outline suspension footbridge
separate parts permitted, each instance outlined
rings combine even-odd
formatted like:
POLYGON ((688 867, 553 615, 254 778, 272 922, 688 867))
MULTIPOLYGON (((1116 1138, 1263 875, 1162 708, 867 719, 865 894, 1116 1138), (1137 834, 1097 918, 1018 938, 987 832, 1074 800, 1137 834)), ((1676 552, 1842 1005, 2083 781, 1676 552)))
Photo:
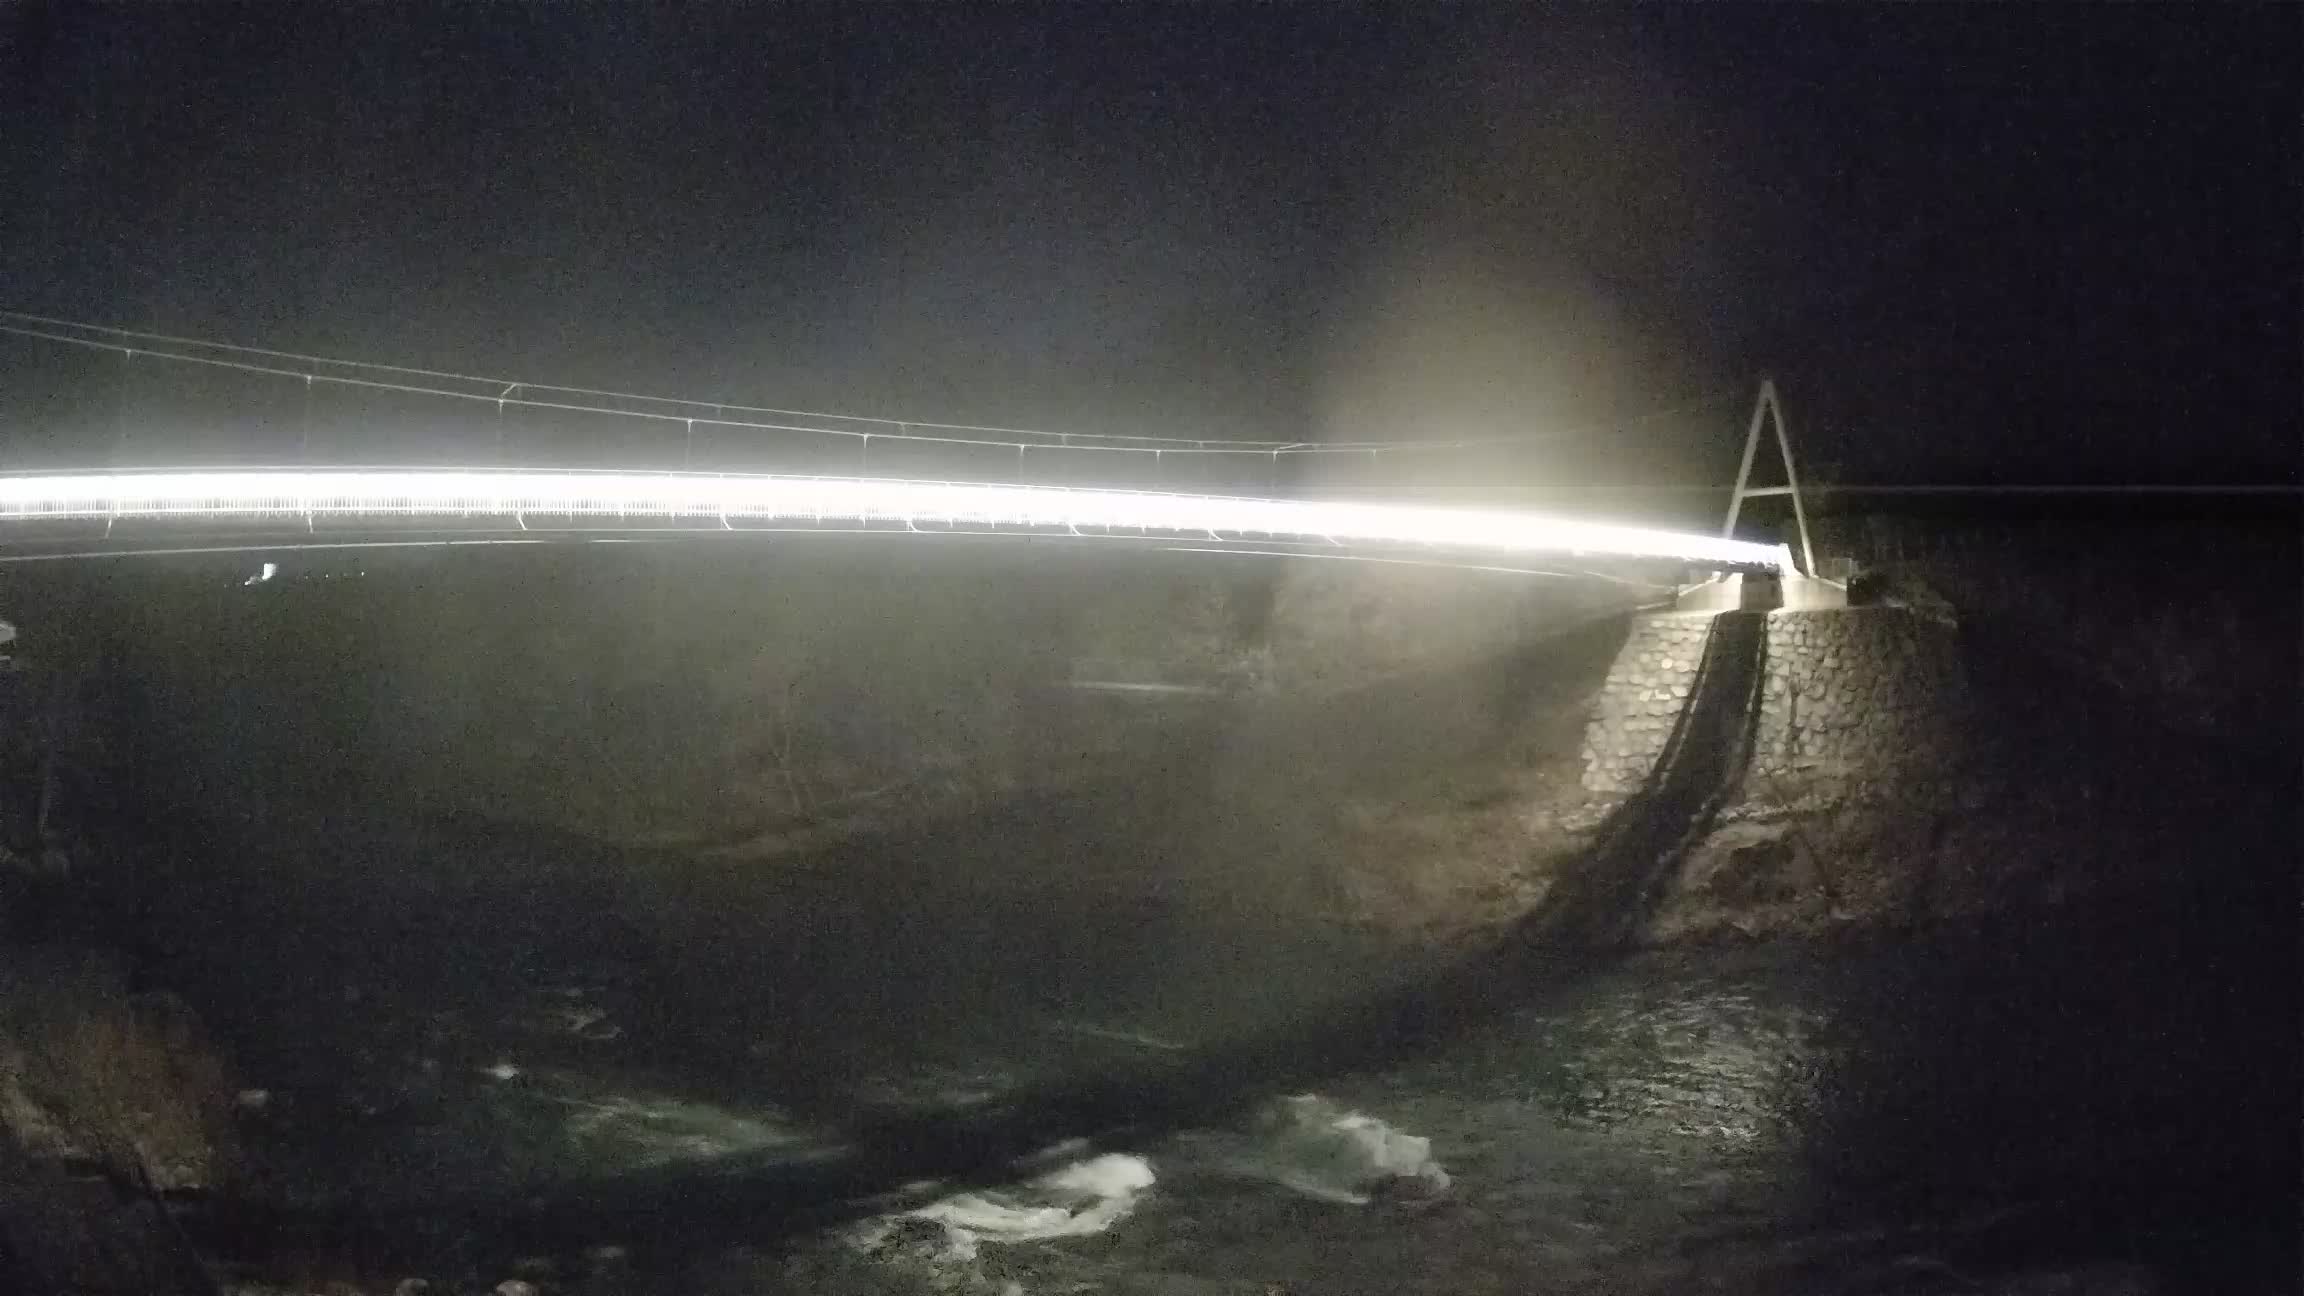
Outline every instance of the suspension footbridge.
POLYGON ((0 561, 238 547, 674 538, 785 532, 1008 536, 1238 548, 1477 565, 1548 562, 1598 576, 1626 568, 1782 574, 1796 570, 1789 549, 1713 534, 1514 508, 1430 504, 1385 479, 1387 457, 1481 450, 1500 443, 1443 441, 1322 443, 1117 436, 874 419, 564 387, 321 357, 0 312, 0 335, 24 353, 4 400, 10 445, 43 447, 40 466, 0 459, 0 561), (220 403, 210 382, 179 407, 148 400, 131 410, 131 383, 152 371, 223 376, 232 386, 220 403), (1290 468, 1349 463, 1357 472, 1348 497, 1283 493, 1290 468), (348 428, 354 452, 378 445, 428 454, 432 462, 345 462, 348 428), (322 404, 321 392, 351 396, 357 416, 322 404), (83 358, 77 375, 54 381, 60 355, 83 358))

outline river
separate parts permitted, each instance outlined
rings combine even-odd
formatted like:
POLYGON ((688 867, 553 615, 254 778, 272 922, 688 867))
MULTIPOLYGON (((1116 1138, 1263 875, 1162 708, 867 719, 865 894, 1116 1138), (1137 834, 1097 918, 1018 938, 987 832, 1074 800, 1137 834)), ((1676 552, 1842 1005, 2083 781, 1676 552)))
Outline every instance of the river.
MULTIPOLYGON (((1925 932, 1527 964, 1509 960, 1438 1028, 1329 1065, 1218 1072, 1227 1091, 1117 1130, 1113 1142, 1148 1162, 1154 1182, 1124 1217, 1090 1236, 980 1247, 976 1256, 859 1253, 821 1212, 730 1212, 728 1205, 798 1169, 800 1202, 826 1182, 893 1188, 896 1175, 824 1180, 870 1119, 988 1110, 1083 1075, 1161 1074, 1211 1041, 1186 1033, 1193 1022, 1255 1030, 1258 1002, 1306 1019, 1326 1010, 1313 985, 1374 985, 1354 951, 1245 924, 1140 912, 1101 922, 992 904, 958 924, 948 895, 799 923, 829 955, 811 976, 781 950, 770 978, 708 939, 686 953, 606 931, 564 878, 465 855, 462 892, 284 920, 262 956, 210 964, 201 984, 267 1101, 254 1123, 273 1201, 422 1231, 433 1210, 469 1236, 451 1252, 482 1278, 529 1250, 572 1252, 586 1237, 624 1250, 619 1275, 578 1282, 579 1261, 558 1261, 570 1291, 950 1290, 1180 1293, 1986 1291, 2289 1291, 2297 1269, 2297 1069, 2293 899, 2203 876, 2196 889, 1925 932), (1451 1184, 1434 1198, 1338 1205, 1238 1167, 1247 1110, 1309 1087, 1330 1104, 1427 1140, 1451 1184), (1140 955, 1175 948, 1186 931, 1206 949, 1148 994, 1140 955), (698 999, 695 986, 747 966, 745 995, 698 999), (517 1244, 495 1246, 496 1206, 517 1201, 517 1244), (1030 936, 1071 927, 1068 947, 1030 936), (525 877, 525 897, 489 878, 525 877)), ((1083 1109, 1066 1108, 1044 1113, 1051 1137, 1083 1109)), ((501 837, 466 852, 542 849, 501 837)))

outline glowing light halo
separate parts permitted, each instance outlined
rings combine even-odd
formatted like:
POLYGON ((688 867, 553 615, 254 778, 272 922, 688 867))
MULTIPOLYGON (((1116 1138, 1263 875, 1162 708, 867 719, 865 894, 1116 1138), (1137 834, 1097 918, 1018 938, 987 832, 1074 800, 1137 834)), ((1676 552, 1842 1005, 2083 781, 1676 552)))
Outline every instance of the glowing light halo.
POLYGON ((1712 566, 1793 570, 1788 549, 1697 534, 1578 521, 1515 511, 869 478, 609 472, 379 470, 182 471, 0 476, 0 521, 438 517, 443 518, 656 518, 755 523, 840 522, 957 528, 1045 528, 1250 535, 1359 544, 1405 544, 1504 552, 1572 553, 1675 560, 1712 566))

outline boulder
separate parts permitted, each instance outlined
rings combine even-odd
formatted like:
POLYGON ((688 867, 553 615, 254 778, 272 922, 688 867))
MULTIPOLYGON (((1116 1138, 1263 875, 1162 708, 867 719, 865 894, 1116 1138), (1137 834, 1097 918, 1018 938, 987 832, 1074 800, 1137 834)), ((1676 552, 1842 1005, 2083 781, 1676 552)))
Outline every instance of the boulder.
POLYGON ((216 1290, 161 1200, 162 1195, 214 1189, 230 1174, 232 1084, 189 1007, 171 995, 130 996, 122 961, 100 951, 54 946, 0 946, 0 1265, 0 1288, 28 1293, 136 1293, 142 1296, 187 1296, 216 1290))
POLYGON ((106 952, 66 947, 19 947, 0 950, 0 1127, 30 1160, 87 1166, 154 1193, 192 1193, 216 1189, 230 1178, 234 1162, 233 1116, 238 1088, 189 1004, 168 992, 129 995, 122 961, 106 952))

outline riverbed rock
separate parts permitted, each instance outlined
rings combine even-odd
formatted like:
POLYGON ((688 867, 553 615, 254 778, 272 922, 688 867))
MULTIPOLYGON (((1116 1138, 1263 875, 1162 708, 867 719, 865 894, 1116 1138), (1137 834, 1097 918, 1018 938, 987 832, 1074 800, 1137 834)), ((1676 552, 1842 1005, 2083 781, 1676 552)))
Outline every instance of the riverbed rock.
POLYGON ((68 947, 0 948, 0 1128, 32 1161, 89 1165, 153 1193, 212 1191, 231 1180, 237 1161, 233 1122, 239 1089, 189 1004, 167 992, 129 995, 124 962, 103 951, 68 947))

